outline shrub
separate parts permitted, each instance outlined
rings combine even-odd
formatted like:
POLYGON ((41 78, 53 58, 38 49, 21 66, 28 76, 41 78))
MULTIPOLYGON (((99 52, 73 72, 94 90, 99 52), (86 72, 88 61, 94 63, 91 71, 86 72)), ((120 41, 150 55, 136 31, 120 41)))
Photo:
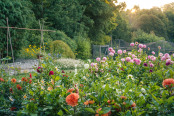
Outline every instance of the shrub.
POLYGON ((29 47, 25 47, 21 49, 18 55, 19 58, 29 59, 33 59, 37 58, 37 53, 39 53, 40 52, 40 48, 38 48, 34 45, 35 46, 29 45, 29 47))
POLYGON ((62 57, 71 58, 75 58, 75 56, 73 52, 69 46, 67 44, 60 40, 56 40, 55 42, 54 40, 50 46, 50 53, 51 51, 52 55, 57 54, 61 54, 62 57))
POLYGON ((62 59, 59 59, 55 61, 59 68, 63 70, 68 69, 82 68, 84 63, 84 62, 80 60, 70 59, 68 58, 64 59, 60 58, 62 59))
POLYGON ((91 54, 91 48, 90 41, 81 37, 82 36, 76 36, 75 38, 77 43, 77 47, 76 52, 77 50, 77 56, 76 54, 77 58, 83 59, 86 59, 90 58, 91 54))
POLYGON ((55 33, 51 33, 50 37, 54 40, 52 41, 57 40, 61 40, 67 44, 69 45, 73 52, 75 52, 75 50, 77 47, 76 42, 69 37, 63 32, 62 31, 58 31, 55 33))
POLYGON ((133 32, 133 35, 132 40, 135 41, 142 43, 157 42, 155 41, 164 40, 166 39, 164 37, 160 37, 156 36, 153 32, 149 34, 144 32, 145 31, 139 30, 135 31, 137 32, 133 32))

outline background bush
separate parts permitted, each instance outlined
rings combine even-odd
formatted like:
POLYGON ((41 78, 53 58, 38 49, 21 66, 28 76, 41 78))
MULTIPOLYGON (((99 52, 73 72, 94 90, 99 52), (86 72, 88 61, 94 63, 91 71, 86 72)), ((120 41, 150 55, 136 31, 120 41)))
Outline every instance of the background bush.
POLYGON ((76 42, 69 37, 63 32, 62 31, 58 31, 55 33, 51 33, 50 36, 52 39, 53 40, 61 40, 67 44, 68 44, 70 48, 71 48, 74 53, 75 51, 75 50, 77 47, 76 42))
POLYGON ((76 57, 82 59, 86 59, 90 58, 91 54, 91 45, 89 40, 80 36, 76 36, 75 39, 77 43, 77 50, 76 48, 77 53, 76 57))
POLYGON ((146 33, 145 32, 141 30, 136 30, 138 31, 133 32, 133 35, 132 40, 135 41, 142 43, 157 42, 155 41, 164 40, 166 39, 164 37, 160 37, 156 36, 152 31, 150 34, 146 33))
POLYGON ((61 54, 62 57, 69 58, 75 58, 75 56, 73 52, 69 46, 67 44, 60 40, 55 40, 57 41, 53 41, 50 47, 50 53, 51 51, 52 55, 57 54, 61 54))

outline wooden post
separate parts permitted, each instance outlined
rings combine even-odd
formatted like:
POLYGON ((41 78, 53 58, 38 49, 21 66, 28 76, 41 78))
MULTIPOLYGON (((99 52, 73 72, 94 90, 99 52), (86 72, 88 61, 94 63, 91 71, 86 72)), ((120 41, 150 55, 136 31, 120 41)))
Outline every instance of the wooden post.
POLYGON ((12 56, 13 63, 14 69, 14 73, 15 75, 15 70, 14 57, 13 50, 11 37, 8 23, 8 17, 7 20, 7 34, 10 40, 10 44, 12 56))
POLYGON ((9 29, 8 24, 8 18, 6 18, 7 24, 7 57, 8 55, 8 33, 9 29))
POLYGON ((7 31, 10 41, 11 50, 12 54, 13 63, 14 65, 14 59, 13 50, 11 38, 10 32, 8 24, 8 17, 7 20, 7 28, 8 26, 7 31))
POLYGON ((100 59, 101 57, 101 44, 99 49, 100 55, 100 59))
POLYGON ((111 35, 111 48, 112 46, 112 33, 111 35))

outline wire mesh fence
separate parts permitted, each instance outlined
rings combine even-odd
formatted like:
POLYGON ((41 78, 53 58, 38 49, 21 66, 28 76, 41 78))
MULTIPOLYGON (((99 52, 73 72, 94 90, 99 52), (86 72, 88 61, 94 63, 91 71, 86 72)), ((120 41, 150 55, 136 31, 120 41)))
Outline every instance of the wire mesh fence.
MULTIPOLYGON (((115 40, 112 43, 112 45, 93 45, 93 50, 92 48, 93 53, 92 56, 93 54, 93 59, 98 58, 96 57, 101 57, 108 56, 109 52, 108 53, 108 48, 111 47, 116 51, 119 49, 125 50, 129 52, 129 51, 133 51, 131 50, 134 48, 129 45, 131 44, 123 40, 119 39, 115 40)), ((173 54, 174 52, 174 44, 173 42, 163 41, 165 40, 160 40, 160 41, 148 43, 143 43, 148 47, 145 49, 147 54, 151 54, 152 50, 153 51, 157 53, 159 52, 159 46, 161 47, 160 52, 162 53, 166 53, 173 54), (150 50, 147 49, 149 48, 150 50)))
POLYGON ((104 57, 108 56, 109 52, 108 50, 109 46, 110 45, 93 45, 92 48, 93 48, 92 51, 92 55, 93 59, 97 58, 98 57, 104 57))

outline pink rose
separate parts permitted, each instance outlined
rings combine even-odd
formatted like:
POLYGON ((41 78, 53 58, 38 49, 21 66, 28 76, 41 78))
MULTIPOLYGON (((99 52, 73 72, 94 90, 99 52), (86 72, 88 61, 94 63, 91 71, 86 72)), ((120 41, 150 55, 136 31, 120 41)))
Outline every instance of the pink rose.
POLYGON ((95 63, 91 63, 91 67, 94 67, 95 63))
POLYGON ((161 58, 162 61, 166 60, 166 58, 167 57, 163 56, 161 58))
POLYGON ((98 61, 98 63, 101 59, 99 57, 95 59, 98 61))
POLYGON ((138 48, 139 46, 139 48, 143 48, 143 44, 139 44, 138 48))
POLYGON ((114 53, 110 52, 109 54, 110 56, 114 56, 114 53))
POLYGON ((133 53, 132 56, 132 58, 135 58, 136 57, 133 53))
POLYGON ((138 59, 134 62, 138 65, 142 64, 141 63, 141 60, 139 59, 138 59))
POLYGON ((152 51, 152 54, 155 55, 155 53, 156 52, 152 51))
POLYGON ((152 63, 151 62, 150 67, 154 67, 154 64, 152 63))
POLYGON ((124 50, 123 53, 126 53, 126 50, 124 50))
POLYGON ((110 46, 108 50, 111 52, 113 50, 112 46, 111 48, 110 46))
POLYGON ((166 59, 170 59, 170 55, 167 53, 164 54, 164 55, 166 59))
POLYGON ((163 53, 159 53, 159 56, 162 57, 163 55, 163 53))
POLYGON ((115 54, 115 50, 111 50, 111 52, 115 54))
POLYGON ((106 61, 108 59, 105 57, 103 57, 103 60, 106 61))
POLYGON ((171 63, 171 59, 167 59, 166 62, 167 63, 171 63))
POLYGON ((131 60, 130 56, 129 58, 128 56, 126 59, 127 62, 130 62, 131 60))
POLYGON ((144 43, 143 48, 146 48, 146 45, 144 43))
POLYGON ((161 46, 158 46, 158 49, 161 49, 161 46))
POLYGON ((118 54, 122 54, 122 50, 119 49, 117 52, 118 54))
POLYGON ((133 48, 134 44, 135 43, 130 43, 130 47, 131 45, 133 48))
POLYGON ((121 58, 121 61, 124 62, 125 60, 125 58, 121 58))

